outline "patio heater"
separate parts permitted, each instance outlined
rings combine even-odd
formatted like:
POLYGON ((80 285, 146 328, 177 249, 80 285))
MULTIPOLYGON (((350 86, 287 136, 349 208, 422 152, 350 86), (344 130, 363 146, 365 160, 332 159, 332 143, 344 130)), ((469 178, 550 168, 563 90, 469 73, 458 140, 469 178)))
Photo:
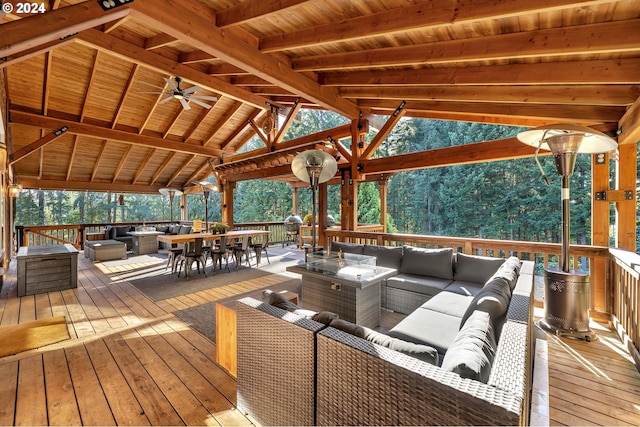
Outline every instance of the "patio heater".
POLYGON ((523 143, 536 147, 535 159, 546 183, 549 182, 537 158, 539 150, 550 150, 554 157, 557 171, 562 179, 561 199, 562 203, 562 241, 561 270, 545 269, 545 284, 544 319, 538 323, 542 328, 559 336, 584 340, 588 342, 598 338, 589 327, 590 287, 589 274, 570 270, 569 248, 570 244, 570 177, 573 173, 576 159, 578 153, 594 154, 608 152, 617 148, 617 143, 605 134, 587 127, 571 124, 555 124, 538 127, 519 133, 516 137, 523 143))
POLYGON ((309 183, 312 191, 312 245, 311 243, 312 254, 316 249, 316 205, 317 203, 316 196, 319 184, 327 181, 333 177, 337 171, 337 163, 334 157, 321 150, 313 149, 315 150, 308 150, 298 154, 293 160, 291 165, 293 174, 300 180, 309 183))
POLYGON ((174 223, 173 222, 173 208, 172 210, 174 196, 180 196, 184 193, 182 191, 177 189, 171 188, 162 188, 158 191, 163 195, 165 195, 169 197, 170 205, 170 222, 174 223))
POLYGON ((211 191, 218 191, 218 186, 206 181, 202 181, 198 183, 201 186, 203 194, 205 207, 205 232, 209 233, 208 220, 208 203, 209 195, 211 191))

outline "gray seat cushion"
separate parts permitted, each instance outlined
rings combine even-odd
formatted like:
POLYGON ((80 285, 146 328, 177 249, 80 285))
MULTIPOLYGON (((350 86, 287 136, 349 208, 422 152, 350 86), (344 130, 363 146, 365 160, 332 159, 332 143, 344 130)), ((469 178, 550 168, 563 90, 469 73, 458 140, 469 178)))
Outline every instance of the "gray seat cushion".
POLYGON ((462 281, 473 282, 483 284, 496 272, 505 261, 505 258, 497 258, 482 256, 468 255, 460 253, 456 253, 456 261, 454 265, 454 279, 462 281))
POLYGON ((389 331, 387 335, 418 344, 422 344, 436 348, 440 355, 444 355, 454 340, 460 328, 460 318, 455 316, 426 309, 418 308, 389 331))
POLYGON ((453 280, 445 289, 445 291, 467 296, 475 296, 483 288, 483 284, 458 280, 453 280))
POLYGON ((463 317, 474 297, 472 296, 463 295, 444 291, 446 292, 441 292, 433 297, 422 305, 419 309, 426 309, 453 316, 461 318, 463 317))
POLYGON ((462 377, 480 381, 484 383, 488 382, 497 347, 496 341, 491 320, 487 312, 475 311, 471 317, 467 320, 449 348, 444 357, 441 367, 445 370, 457 373, 462 377))
POLYGON ((508 281, 503 278, 497 277, 490 280, 473 299, 462 317, 463 325, 469 317, 476 311, 487 312, 493 323, 494 328, 497 332, 500 328, 500 325, 507 311, 511 297, 511 292, 508 281))
POLYGON ((362 254, 364 255, 376 257, 377 262, 375 263, 379 266, 390 268, 399 269, 403 254, 403 247, 396 247, 373 245, 364 245, 362 254))
POLYGON ((435 277, 445 279, 453 279, 453 248, 435 249, 429 249, 417 248, 409 246, 404 246, 404 250, 399 272, 405 274, 410 274, 435 277))
POLYGON ((388 277, 386 284, 388 288, 395 288, 418 293, 430 296, 434 296, 446 288, 451 282, 451 280, 411 274, 398 274, 389 278, 388 277))

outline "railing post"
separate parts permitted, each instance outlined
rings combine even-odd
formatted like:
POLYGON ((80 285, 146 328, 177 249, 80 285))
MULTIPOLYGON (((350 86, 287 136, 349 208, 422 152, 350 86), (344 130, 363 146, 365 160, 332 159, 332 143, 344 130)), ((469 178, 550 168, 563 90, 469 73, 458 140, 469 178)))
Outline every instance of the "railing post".
POLYGON ((16 251, 17 253, 17 249, 24 245, 24 226, 18 225, 16 227, 15 225, 16 235, 16 242, 17 246, 16 251))

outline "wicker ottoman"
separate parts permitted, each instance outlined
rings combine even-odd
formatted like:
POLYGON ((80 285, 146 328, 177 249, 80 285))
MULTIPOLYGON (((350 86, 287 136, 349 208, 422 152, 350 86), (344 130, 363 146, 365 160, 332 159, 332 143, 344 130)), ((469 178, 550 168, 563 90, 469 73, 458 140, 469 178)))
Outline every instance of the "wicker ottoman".
POLYGON ((120 259, 127 259, 126 243, 114 240, 99 240, 97 241, 89 241, 85 242, 84 252, 85 257, 95 262, 100 261, 104 261, 120 259))

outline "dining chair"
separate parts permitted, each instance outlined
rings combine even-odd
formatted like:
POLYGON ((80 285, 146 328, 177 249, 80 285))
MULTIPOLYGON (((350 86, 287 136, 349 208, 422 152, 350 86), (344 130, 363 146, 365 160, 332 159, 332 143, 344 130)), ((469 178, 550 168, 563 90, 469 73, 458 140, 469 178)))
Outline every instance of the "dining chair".
POLYGON ((261 254, 264 253, 267 258, 268 264, 270 264, 269 256, 267 251, 268 243, 268 239, 269 237, 267 232, 262 235, 262 241, 252 245, 252 248, 255 254, 256 260, 256 265, 259 266, 261 259, 261 254))
POLYGON ((178 275, 179 277, 183 267, 187 280, 189 280, 193 263, 196 262, 198 273, 200 273, 200 267, 202 264, 202 271, 206 277, 205 267, 206 263, 205 253, 203 251, 203 238, 195 238, 193 242, 188 242, 185 246, 183 251, 178 261, 178 275))
POLYGON ((212 274, 215 274, 216 264, 219 263, 220 265, 220 270, 222 270, 222 260, 225 259, 225 265, 226 269, 230 272, 228 260, 229 250, 227 243, 227 236, 220 236, 217 246, 212 246, 210 253, 212 260, 212 274))
POLYGON ((180 257, 184 250, 184 245, 179 245, 174 244, 175 247, 170 247, 167 249, 168 255, 167 260, 167 264, 165 267, 165 271, 171 265, 171 272, 174 273, 176 272, 177 263, 180 257))
POLYGON ((236 271, 242 262, 242 257, 244 253, 248 266, 250 266, 250 254, 249 250, 250 240, 250 235, 244 235, 240 240, 233 248, 233 252, 236 265, 236 271))

